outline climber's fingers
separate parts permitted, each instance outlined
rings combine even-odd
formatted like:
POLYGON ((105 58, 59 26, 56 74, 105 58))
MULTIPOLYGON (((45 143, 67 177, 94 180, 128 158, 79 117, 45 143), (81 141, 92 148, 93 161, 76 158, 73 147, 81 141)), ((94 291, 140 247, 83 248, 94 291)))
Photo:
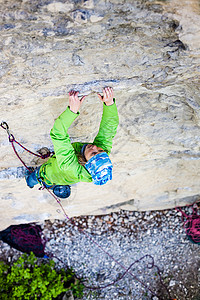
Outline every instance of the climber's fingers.
POLYGON ((80 99, 81 105, 83 101, 84 101, 86 97, 86 95, 84 96, 80 99))
POLYGON ((74 91, 74 95, 76 98, 77 100, 78 98, 79 91, 78 93, 78 91, 74 91))
POLYGON ((79 92, 77 91, 72 90, 69 92, 69 96, 78 96, 79 92))
POLYGON ((107 105, 112 105, 114 103, 113 100, 114 92, 113 94, 113 89, 111 87, 107 87, 103 89, 103 95, 102 97, 99 93, 98 95, 99 99, 105 103, 107 105))
POLYGON ((113 98, 113 89, 110 87, 106 87, 103 91, 106 98, 113 98))
POLYGON ((109 95, 112 99, 114 96, 113 87, 112 89, 110 86, 109 91, 109 95))
POLYGON ((73 90, 69 92, 69 95, 74 97, 75 99, 80 101, 82 103, 86 97, 86 94, 85 96, 81 96, 83 97, 79 100, 78 96, 79 92, 77 91, 73 91, 73 90))
POLYGON ((74 92, 73 90, 69 92, 69 96, 71 96, 75 93, 74 92))
POLYGON ((103 101, 103 98, 99 93, 97 94, 100 100, 103 101))

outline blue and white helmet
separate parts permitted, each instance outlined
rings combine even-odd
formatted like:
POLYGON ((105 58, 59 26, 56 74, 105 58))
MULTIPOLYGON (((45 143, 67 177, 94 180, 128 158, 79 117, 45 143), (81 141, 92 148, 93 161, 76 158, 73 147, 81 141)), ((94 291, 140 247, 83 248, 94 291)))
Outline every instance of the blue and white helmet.
POLYGON ((113 166, 111 161, 107 153, 106 152, 102 152, 92 157, 85 165, 85 167, 91 175, 92 177, 93 183, 97 185, 102 185, 106 183, 110 180, 112 180, 112 170, 113 166))

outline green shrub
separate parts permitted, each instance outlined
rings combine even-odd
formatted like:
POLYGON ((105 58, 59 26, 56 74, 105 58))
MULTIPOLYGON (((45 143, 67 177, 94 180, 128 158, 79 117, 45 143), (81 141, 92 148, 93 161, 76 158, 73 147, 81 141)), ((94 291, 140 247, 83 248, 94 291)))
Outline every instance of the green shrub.
POLYGON ((72 269, 68 269, 66 270, 62 269, 57 271, 55 268, 55 264, 53 260, 48 261, 44 263, 38 260, 32 252, 30 255, 25 254, 20 257, 13 265, 8 265, 1 261, 0 262, 0 298, 3 300, 16 300, 24 299, 33 300, 37 299, 44 300, 48 300, 55 299, 59 295, 71 289, 74 296, 78 298, 82 297, 83 291, 83 286, 80 281, 75 279, 72 269))

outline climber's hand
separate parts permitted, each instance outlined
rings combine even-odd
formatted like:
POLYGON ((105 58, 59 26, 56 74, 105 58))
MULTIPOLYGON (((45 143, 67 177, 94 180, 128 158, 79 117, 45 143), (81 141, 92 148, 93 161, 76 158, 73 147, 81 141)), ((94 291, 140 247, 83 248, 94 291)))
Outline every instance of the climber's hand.
POLYGON ((98 95, 99 99, 104 102, 107 106, 112 105, 114 102, 113 98, 114 96, 113 89, 111 87, 107 87, 103 89, 103 95, 102 97, 99 93, 98 95))
POLYGON ((79 100, 78 96, 79 92, 75 91, 74 92, 73 90, 69 92, 69 106, 71 111, 75 113, 77 113, 79 110, 82 103, 86 97, 87 96, 84 96, 79 100))

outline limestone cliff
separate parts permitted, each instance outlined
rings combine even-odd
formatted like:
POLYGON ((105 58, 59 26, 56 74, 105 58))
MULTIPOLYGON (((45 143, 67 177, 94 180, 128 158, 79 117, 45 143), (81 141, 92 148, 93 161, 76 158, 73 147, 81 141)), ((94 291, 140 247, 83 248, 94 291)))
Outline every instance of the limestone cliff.
MULTIPOLYGON (((199 184, 200 180, 200 100, 199 96, 200 70, 200 38, 199 34, 200 18, 199 0, 161 2, 142 0, 135 1, 129 0, 120 1, 116 0, 59 0, 9 1, 1 0, 0 43, 0 90, 1 96, 0 107, 1 115, 0 119, 7 122, 16 138, 34 152, 44 146, 53 149, 49 134, 54 121, 65 109, 68 104, 67 92, 72 88, 88 95, 81 110, 81 114, 71 127, 69 133, 72 141, 91 141, 97 132, 102 112, 102 106, 95 93, 101 91, 103 87, 110 86, 114 88, 120 119, 120 124, 115 138, 111 156, 114 166, 113 181, 102 187, 84 183, 72 187, 72 196, 62 202, 69 215, 94 214, 102 214, 119 209, 146 210, 167 208, 189 203, 199 198, 200 190, 199 184)), ((63 217, 57 210, 57 204, 46 192, 27 188, 23 176, 24 171, 9 145, 5 131, 0 129, 0 178, 1 198, 0 211, 2 229, 11 224, 63 217)), ((34 166, 42 163, 19 149, 20 154, 28 164, 34 166)))

